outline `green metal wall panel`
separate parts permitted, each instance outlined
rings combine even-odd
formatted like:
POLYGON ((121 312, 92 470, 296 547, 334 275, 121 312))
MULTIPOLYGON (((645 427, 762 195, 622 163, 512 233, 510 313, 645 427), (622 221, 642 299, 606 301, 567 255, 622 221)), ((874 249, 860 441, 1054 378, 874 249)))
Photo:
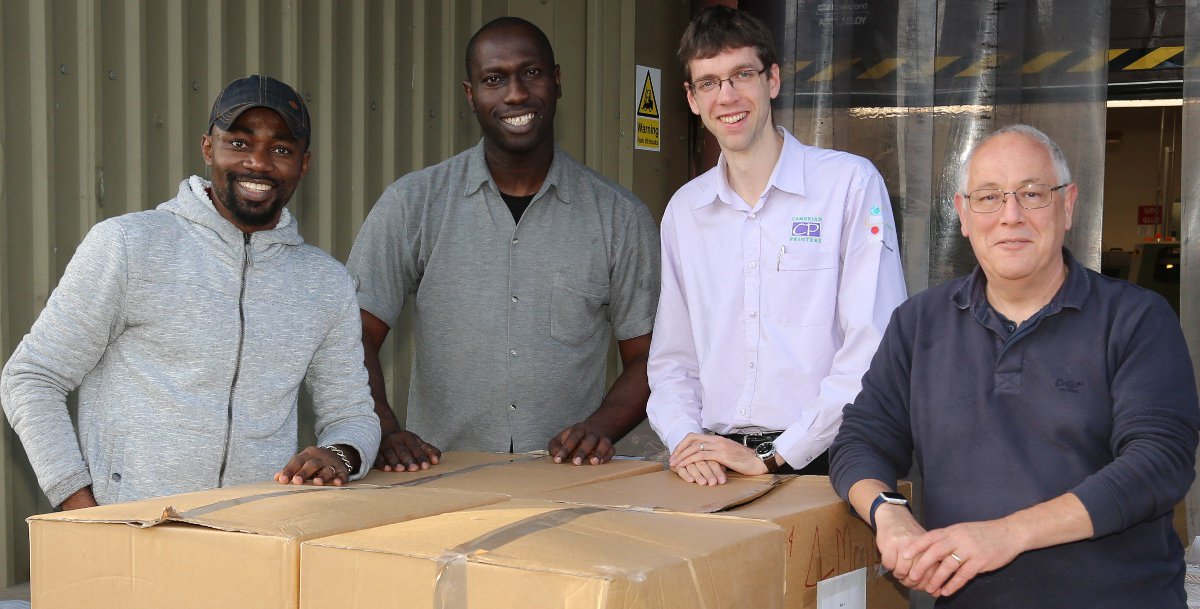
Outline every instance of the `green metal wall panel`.
MULTIPOLYGON (((290 204, 306 239, 344 261, 362 221, 385 186, 405 173, 442 160, 478 141, 481 133, 465 102, 462 88, 465 41, 483 22, 508 13, 526 18, 546 29, 563 70, 563 94, 556 123, 557 138, 568 152, 636 191, 632 157, 632 113, 635 0, 455 0, 443 2, 365 0, 0 0, 0 311, 0 363, 7 358, 40 311, 78 243, 97 220, 151 208, 174 195, 181 178, 206 171, 198 148, 212 99, 227 80, 257 72, 274 75, 293 85, 307 99, 314 124, 312 167, 290 204)), ((0 441, 5 466, 0 468, 0 572, 8 584, 28 580, 26 515, 49 510, 14 433, 6 426, 0 441)), ((387 377, 394 404, 405 403, 411 348, 403 325, 384 352, 387 377)), ((687 177, 675 176, 672 189, 687 177)))

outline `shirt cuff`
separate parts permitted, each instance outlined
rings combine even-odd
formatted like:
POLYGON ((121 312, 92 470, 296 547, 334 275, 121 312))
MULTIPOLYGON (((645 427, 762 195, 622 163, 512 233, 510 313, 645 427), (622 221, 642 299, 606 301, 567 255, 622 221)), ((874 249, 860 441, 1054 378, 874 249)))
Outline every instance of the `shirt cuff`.
POLYGON ((358 292, 356 296, 358 308, 367 312, 374 316, 388 325, 389 329, 394 329, 398 321, 401 311, 394 309, 393 305, 379 300, 364 292, 358 292))
POLYGON ((68 498, 77 491, 92 484, 93 480, 88 469, 81 469, 71 474, 45 490, 47 498, 54 507, 59 507, 68 498))
POLYGON ((1126 525, 1123 521, 1119 500, 1100 481, 1093 479, 1087 479, 1069 491, 1077 497, 1085 508, 1092 522, 1093 530, 1093 539, 1099 538, 1124 529, 1126 525))
POLYGON ((618 327, 614 327, 614 334, 618 340, 626 340, 643 336, 652 332, 654 326, 655 314, 649 316, 638 320, 625 322, 618 327))
POLYGON ((704 430, 696 426, 685 424, 676 424, 667 430, 663 439, 666 446, 672 454, 677 447, 689 433, 704 433, 704 430))
POLYGON ((811 430, 799 429, 794 426, 783 432, 773 443, 775 450, 782 455, 787 464, 797 470, 802 469, 826 452, 833 441, 833 437, 822 437, 822 434, 813 434, 811 430))

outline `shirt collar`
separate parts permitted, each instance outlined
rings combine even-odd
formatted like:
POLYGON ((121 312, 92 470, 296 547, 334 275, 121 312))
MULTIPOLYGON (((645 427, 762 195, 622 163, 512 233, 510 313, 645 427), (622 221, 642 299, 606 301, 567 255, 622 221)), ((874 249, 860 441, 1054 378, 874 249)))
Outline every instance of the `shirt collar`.
MULTIPOLYGON (((577 180, 573 180, 566 168, 565 154, 556 144, 551 165, 541 187, 534 197, 532 201, 537 201, 553 187, 556 198, 565 203, 569 203, 571 187, 577 180)), ((484 184, 490 184, 491 188, 499 195, 500 191, 488 169, 484 153, 484 142, 482 138, 479 143, 467 152, 466 183, 464 187, 464 196, 471 196, 480 190, 484 184)))
MULTIPOLYGON (((782 126, 776 126, 776 131, 783 136, 784 141, 783 146, 765 190, 767 193, 773 188, 803 197, 806 193, 804 164, 807 146, 803 145, 782 126)), ((712 179, 703 184, 702 194, 693 203, 693 209, 699 209, 719 201, 730 204, 737 199, 727 179, 728 166, 726 156, 722 152, 715 167, 712 171, 712 179)))
MULTIPOLYGON (((1063 262, 1067 265, 1067 277, 1046 307, 1047 314, 1056 313, 1065 307, 1081 309, 1090 291, 1090 278, 1084 266, 1071 254, 1067 248, 1063 246, 1062 251, 1063 262)), ((967 279, 952 296, 953 302, 959 309, 970 309, 977 319, 981 320, 986 313, 986 288, 987 278, 978 264, 967 279)))

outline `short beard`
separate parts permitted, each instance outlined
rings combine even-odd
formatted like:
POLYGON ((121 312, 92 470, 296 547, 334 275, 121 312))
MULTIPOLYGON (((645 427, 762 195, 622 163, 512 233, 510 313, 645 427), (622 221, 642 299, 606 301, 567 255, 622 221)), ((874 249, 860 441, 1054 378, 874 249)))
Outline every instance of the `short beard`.
POLYGON ((274 228, 270 224, 277 222, 277 217, 282 207, 288 202, 278 194, 280 182, 269 177, 256 174, 226 174, 224 189, 214 187, 220 204, 228 210, 236 221, 245 226, 260 229, 274 228), (241 199, 236 193, 235 182, 250 179, 267 180, 271 183, 276 194, 275 198, 263 206, 256 206, 241 199))

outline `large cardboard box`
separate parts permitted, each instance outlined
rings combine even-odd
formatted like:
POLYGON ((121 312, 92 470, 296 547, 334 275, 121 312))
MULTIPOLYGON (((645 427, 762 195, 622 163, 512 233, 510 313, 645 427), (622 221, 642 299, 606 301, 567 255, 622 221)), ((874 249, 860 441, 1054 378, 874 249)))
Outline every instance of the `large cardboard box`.
MULTIPOLYGON (((875 609, 908 608, 908 591, 880 568, 880 558, 873 533, 834 492, 826 476, 783 477, 773 476, 745 477, 732 474, 725 485, 702 486, 685 482, 671 471, 664 472, 548 492, 538 498, 584 505, 665 510, 677 512, 706 513, 772 522, 782 527, 787 535, 785 608, 790 609, 811 609, 816 607, 820 582, 860 570, 867 606, 875 609)), ((904 482, 900 491, 910 495, 910 486, 904 482)))
POLYGON ((263 483, 30 517, 32 602, 39 609, 141 609, 256 608, 287 609, 299 606, 299 546, 305 540, 505 501, 505 495, 438 489, 292 486, 263 483))
MULTIPOLYGON (((826 476, 803 476, 789 480, 755 501, 732 509, 724 513, 734 516, 767 520, 783 526, 788 536, 786 609, 815 608, 819 581, 862 569, 866 584, 866 606, 872 609, 907 609, 909 605, 908 590, 883 570, 874 532, 837 496, 826 476)), ((911 498, 911 485, 901 482, 901 492, 911 498)))
POLYGON ((514 501, 310 541, 302 546, 301 608, 318 609, 343 606, 408 609, 694 609, 702 607, 776 609, 782 606, 784 531, 778 526, 760 521, 612 509, 525 500, 514 501))
POLYGON ((481 452, 453 451, 444 453, 437 466, 415 472, 393 472, 373 471, 362 480, 351 485, 452 489, 505 494, 511 498, 536 495, 552 490, 611 480, 664 470, 662 463, 630 459, 616 459, 602 465, 585 465, 557 464, 544 452, 518 454, 501 454, 481 452))

